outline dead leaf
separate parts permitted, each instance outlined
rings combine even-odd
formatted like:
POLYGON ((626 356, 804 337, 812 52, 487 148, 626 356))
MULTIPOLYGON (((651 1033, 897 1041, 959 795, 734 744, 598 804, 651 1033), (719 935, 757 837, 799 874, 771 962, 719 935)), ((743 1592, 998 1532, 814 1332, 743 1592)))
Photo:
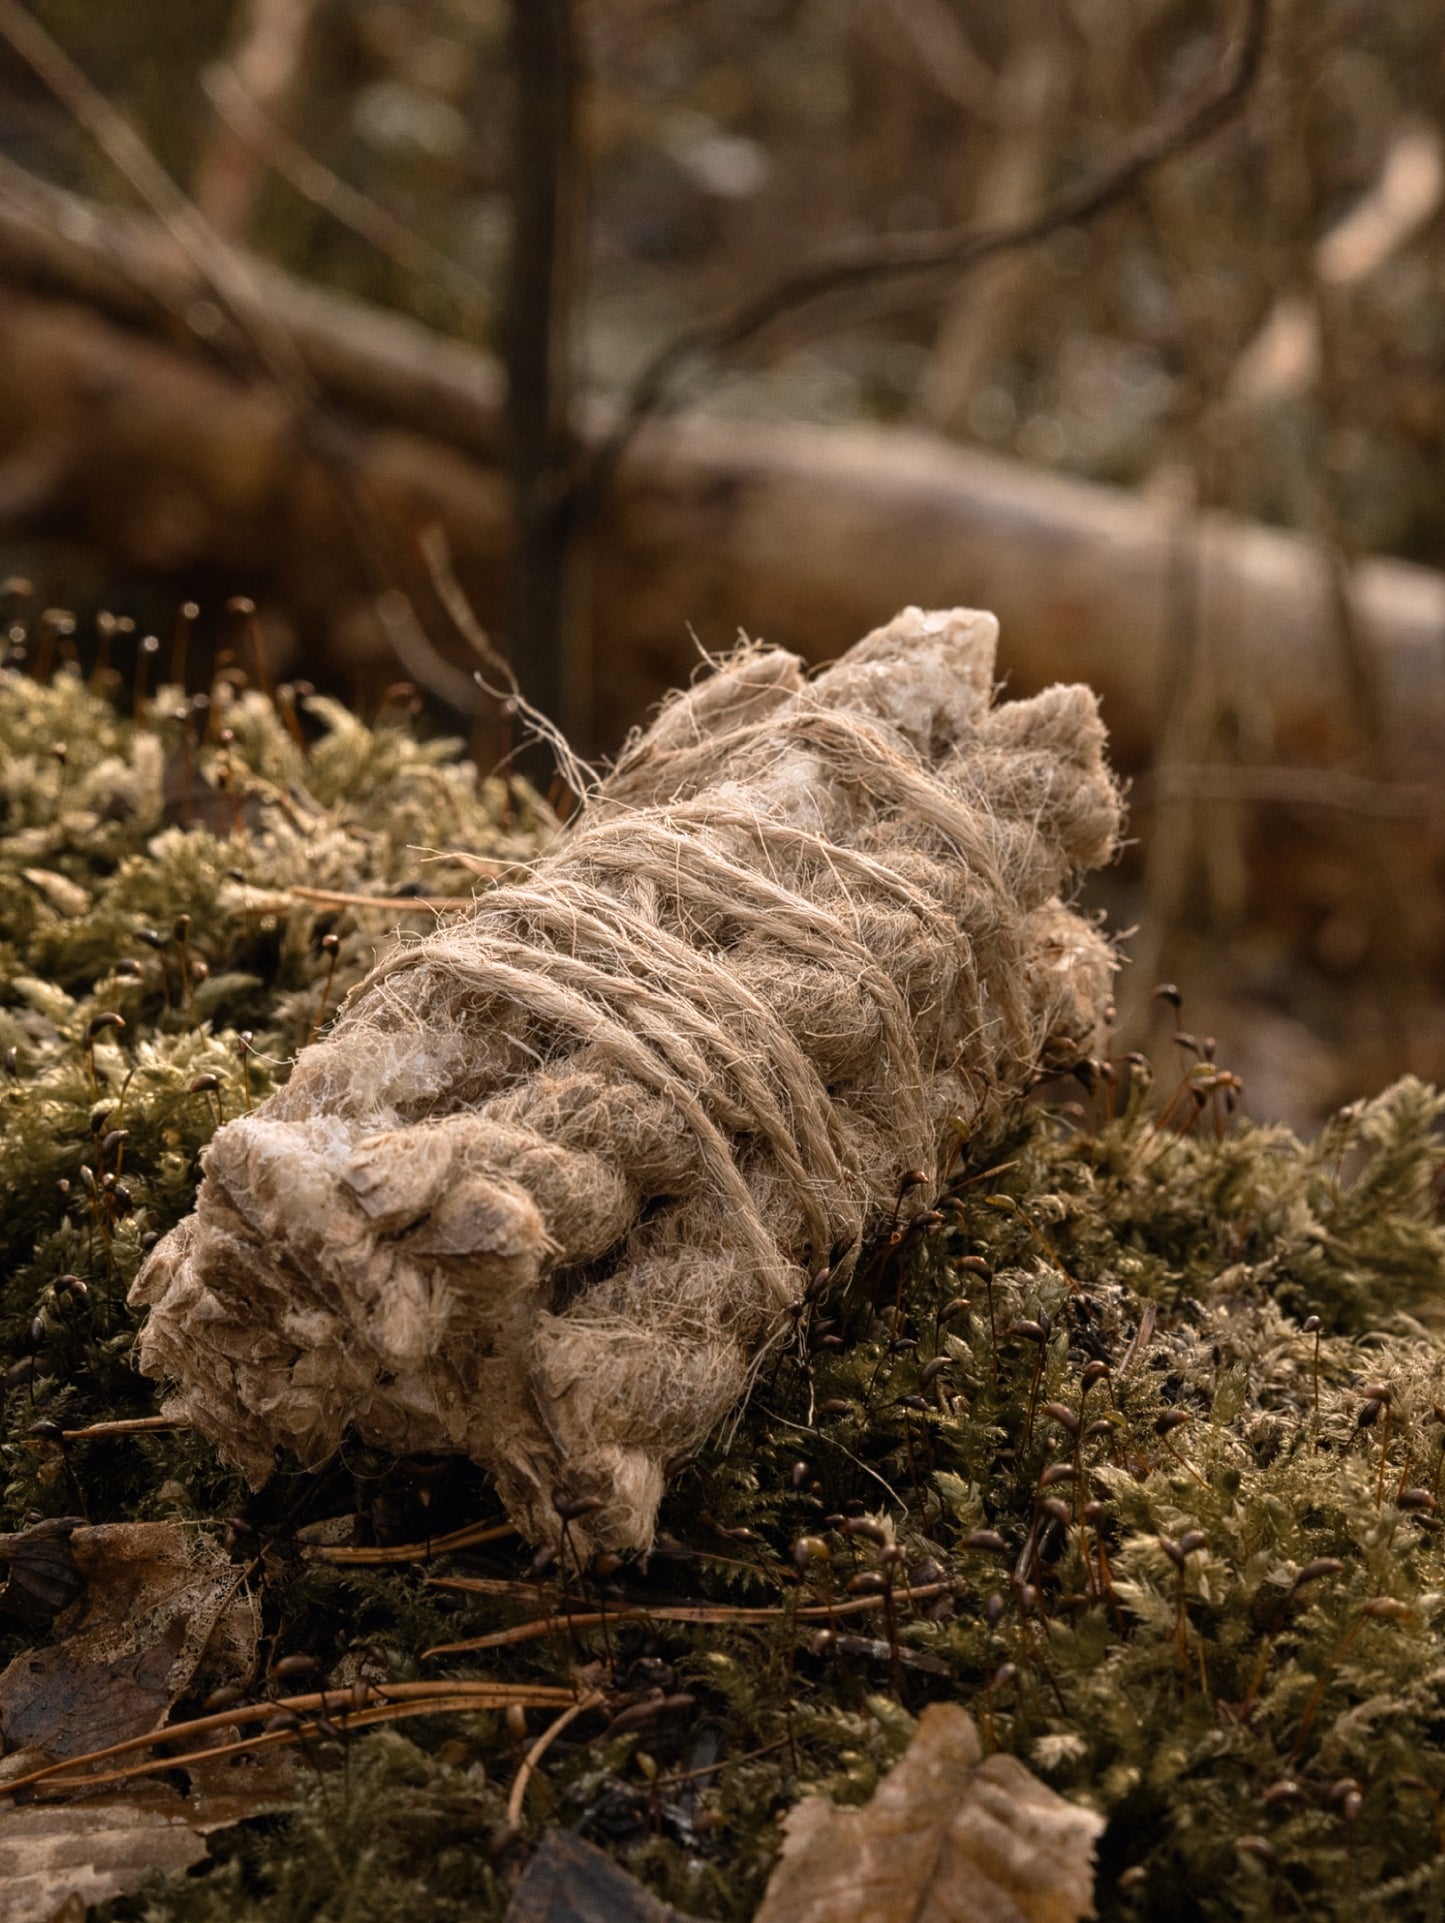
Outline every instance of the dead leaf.
POLYGON ((1093 1850, 1103 1819, 1059 1797, 1012 1757, 998 1753, 983 1760, 974 1721, 956 1704, 937 1704, 924 1709, 907 1751, 863 1809, 840 1808, 823 1798, 807 1798, 787 1818, 783 1848, 754 1923, 1071 1923, 1092 1914, 1093 1850))
MULTIPOLYGON (((264 1813, 282 1811, 295 1803, 302 1762, 296 1750, 287 1748, 268 1752, 220 1757, 188 1765, 186 1772, 190 1790, 190 1821, 207 1833, 264 1813)), ((233 1729, 217 1731, 214 1739, 218 1746, 241 1732, 233 1729)))
POLYGON ((208 1854, 207 1837, 215 1831, 285 1805, 291 1798, 290 1776, 270 1771, 222 1773, 220 1762, 212 1770, 218 1789, 195 1792, 185 1798, 167 1785, 149 1782, 119 1796, 89 1797, 78 1803, 41 1803, 0 1809, 0 1878, 5 1923, 57 1923, 73 1914, 82 1923, 87 1906, 136 1890, 152 1872, 180 1873, 208 1854))
POLYGON ((258 1626, 253 1603, 220 1544, 190 1524, 169 1522, 78 1527, 69 1534, 68 1553, 85 1592, 54 1624, 63 1640, 20 1654, 0 1675, 0 1735, 7 1751, 23 1746, 56 1758, 86 1753, 159 1727, 179 1696, 202 1674, 217 1680, 245 1677, 253 1666, 258 1626))
POLYGON ((207 1844, 183 1815, 148 1806, 108 1803, 70 1807, 38 1806, 0 1812, 0 1887, 4 1887, 6 1923, 48 1923, 72 1897, 87 1906, 136 1889, 152 1871, 181 1872, 207 1855, 207 1844))
POLYGON ((6 1575, 0 1586, 0 1610, 33 1628, 46 1629, 59 1613, 84 1593, 85 1582, 78 1572, 69 1545, 72 1534, 82 1525, 79 1518, 53 1518, 40 1522, 24 1532, 0 1536, 0 1564, 6 1575))
POLYGON ((689 1919, 660 1901, 598 1849, 566 1831, 549 1830, 533 1856, 507 1913, 507 1923, 691 1923, 689 1919))

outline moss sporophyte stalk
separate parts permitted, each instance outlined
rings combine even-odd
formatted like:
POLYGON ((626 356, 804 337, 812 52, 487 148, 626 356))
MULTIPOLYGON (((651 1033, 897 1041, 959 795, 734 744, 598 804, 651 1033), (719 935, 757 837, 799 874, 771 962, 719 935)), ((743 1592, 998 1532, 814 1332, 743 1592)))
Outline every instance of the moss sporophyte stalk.
MULTIPOLYGON (((964 1702, 984 1738, 1106 1818, 1095 1897, 1104 1917, 1436 1917, 1442 1908, 1442 1671, 1445 1239, 1439 1224, 1442 1101, 1414 1080, 1338 1116, 1310 1143, 1227 1114, 1221 1085, 1173 1102, 1182 1067, 1119 1061, 1019 1096, 853 1267, 804 1290, 740 1417, 668 1467, 656 1539, 646 1558, 578 1551, 585 1516, 537 1556, 511 1533, 486 1475, 460 1458, 386 1454, 351 1435, 314 1471, 283 1456, 252 1494, 193 1431, 155 1425, 160 1391, 132 1363, 138 1318, 125 1296, 148 1248, 193 1208, 205 1143, 281 1083, 313 1027, 385 949, 417 898, 467 898, 478 876, 449 850, 501 864, 532 853, 550 826, 522 789, 482 785, 451 749, 312 700, 299 744, 276 701, 241 690, 218 731, 172 688, 123 713, 64 672, 48 683, 0 672, 0 1109, 4 1486, 6 1658, 51 1640, 46 1618, 20 1615, 18 1536, 59 1518, 181 1520, 221 1546, 256 1594, 262 1640, 233 1702, 326 1699, 274 1734, 302 1753, 286 1809, 215 1835, 208 1864, 109 1905, 108 1916, 182 1923, 501 1918, 519 1865, 549 1825, 579 1829, 681 1910, 738 1923, 755 1909, 776 1850, 779 1817, 808 1791, 865 1801, 931 1701, 964 1702), (448 1681, 597 1699, 552 1739, 508 1811, 525 1757, 560 1712, 492 1707, 364 1727, 383 1690, 448 1681)), ((183 1699, 172 1722, 219 1713, 183 1699)))

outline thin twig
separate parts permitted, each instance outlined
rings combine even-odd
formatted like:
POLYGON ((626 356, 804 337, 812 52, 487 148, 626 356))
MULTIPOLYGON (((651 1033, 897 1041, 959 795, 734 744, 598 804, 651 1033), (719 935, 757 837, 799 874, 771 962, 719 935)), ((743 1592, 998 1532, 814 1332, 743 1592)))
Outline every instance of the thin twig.
POLYGON ((598 786, 596 772, 579 758, 555 718, 536 707, 524 697, 512 667, 499 653, 472 608, 454 572, 444 528, 435 523, 423 530, 417 544, 429 571, 434 591, 457 631, 491 675, 498 676, 501 686, 493 685, 479 670, 474 677, 478 686, 526 723, 534 741, 549 750, 557 771, 579 804, 598 786))
POLYGON ((67 1442, 189 1429, 192 1425, 183 1419, 160 1415, 102 1421, 79 1428, 63 1431, 63 1439, 67 1442))
POLYGON ((428 1561, 439 1555, 506 1538, 518 1533, 511 1523, 489 1524, 477 1523, 431 1539, 427 1542, 381 1547, 336 1547, 321 1545, 302 1545, 306 1559, 342 1565, 369 1565, 402 1564, 428 1561))
POLYGON ((540 1608, 551 1608, 556 1602, 556 1592, 553 1586, 517 1579, 481 1577, 452 1578, 430 1577, 433 1586, 452 1587, 489 1597, 526 1602, 540 1608))
POLYGON ((501 655, 478 619, 454 572, 445 530, 440 524, 434 523, 421 531, 418 543, 437 595, 453 624, 484 668, 499 678, 508 692, 514 695, 518 692, 517 679, 509 662, 501 655))
MULTIPOLYGON (((219 1742, 201 1750, 189 1750, 180 1756, 151 1756, 150 1761, 83 1777, 48 1777, 37 1787, 43 1790, 89 1790, 105 1783, 129 1783, 132 1777, 153 1777, 171 1769, 189 1769, 200 1763, 214 1763, 230 1756, 257 1756, 266 1750, 277 1750, 322 1734, 316 1723, 298 1723, 294 1729, 268 1729, 259 1736, 241 1736, 237 1742, 219 1742)), ((447 1691, 426 1702, 395 1702, 335 1715, 332 1727, 346 1736, 353 1729, 375 1729, 379 1723, 400 1723, 413 1715, 455 1715, 479 1708, 503 1708, 498 1704, 477 1704, 473 1698, 447 1691)), ((523 1708, 550 1708, 550 1704, 516 1698, 523 1708)), ((0 1785, 0 1794, 9 1786, 0 1785)))
POLYGON ((1233 117, 1250 94, 1261 66, 1271 0, 1246 0, 1243 26, 1222 62, 1221 77, 1206 96, 1148 130, 1117 161, 1088 176, 1030 216, 992 228, 935 231, 894 237, 847 250, 800 268, 746 298, 724 316, 680 334, 643 368, 614 428, 596 448, 581 484, 584 511, 594 507, 640 428, 668 406, 682 375, 700 361, 738 348, 778 320, 830 294, 945 269, 956 275, 1003 253, 1034 245, 1062 228, 1093 219, 1125 199, 1164 163, 1198 144, 1233 117))
POLYGON ((362 565, 378 589, 373 612, 410 676, 463 713, 479 713, 483 705, 473 680, 438 653, 418 621, 410 599, 397 584, 405 565, 392 526, 356 481, 317 409, 319 388, 290 330, 273 312, 247 258, 226 241, 173 180, 134 127, 99 91, 47 30, 16 0, 0 0, 0 33, 92 138, 159 220, 174 246, 235 328, 239 340, 278 388, 291 408, 301 444, 326 477, 362 565))
POLYGON ((486 307, 490 299, 487 287, 479 277, 425 240, 389 211, 336 174, 276 122, 251 93, 233 63, 219 63, 201 77, 209 102, 232 135, 300 194, 406 271, 426 283, 445 282, 453 296, 469 305, 486 307))
POLYGON ((791 1740, 787 1735, 733 1757, 724 1757, 713 1763, 695 1768, 658 1777, 655 1784, 656 1788, 671 1787, 696 1781, 719 1772, 728 1767, 750 1761, 788 1745, 791 1740))
POLYGON ((0 34, 87 132, 167 230, 179 250, 216 295, 273 379, 285 390, 310 402, 315 385, 290 335, 268 316, 242 256, 228 245, 170 177, 132 125, 92 83, 41 23, 17 0, 0 0, 0 34))
MULTIPOLYGON (((639 1605, 616 1608, 604 1616, 602 1612, 574 1613, 569 1618, 552 1615, 468 1640, 434 1646, 422 1653, 430 1657, 509 1646, 550 1635, 570 1625, 575 1628, 599 1626, 604 1620, 613 1623, 636 1619, 718 1625, 757 1625, 788 1618, 826 1621, 883 1606, 886 1599, 882 1594, 863 1596, 836 1603, 804 1606, 794 1610, 787 1604, 776 1606, 693 1605, 639 1605)), ((952 1581, 942 1581, 895 1592, 895 1600, 927 1600, 953 1590, 952 1581)), ((465 1590, 476 1587, 468 1578, 432 1578, 434 1586, 465 1590)))
MULTIPOLYGON (((76 1777, 52 1776, 38 1787, 55 1790, 85 1789, 128 1780, 137 1777, 210 1763, 229 1757, 254 1754, 299 1743, 322 1733, 316 1723, 303 1722, 292 1728, 268 1731, 256 1736, 175 1755, 165 1755, 119 1770, 76 1777)), ((367 1709, 339 1712, 329 1720, 341 1734, 424 1715, 466 1713, 503 1704, 479 1703, 473 1698, 449 1689, 426 1701, 375 1705, 367 1709)), ((513 1698, 524 1707, 551 1707, 532 1698, 513 1698)), ((9 1786, 0 1786, 1 1794, 9 1786)))
POLYGON ((1123 1377, 1152 1340, 1157 1318, 1157 1305, 1149 1302, 1141 1316, 1134 1335, 1122 1360, 1114 1371, 1115 1380, 1123 1377))
MULTIPOLYGON (((224 69, 258 110, 284 111, 293 98, 305 66, 306 46, 318 0, 240 0, 235 28, 224 69)), ((214 98, 219 122, 209 130, 192 178, 196 204, 216 229, 229 238, 240 238, 252 214, 264 179, 265 161, 225 118, 214 98)), ((208 93, 207 75, 201 80, 208 93)))
MULTIPOLYGON (((90 1752, 59 1759, 0 1785, 0 1794, 9 1795, 22 1788, 53 1779, 59 1771, 73 1769, 226 1728, 264 1720, 285 1710, 300 1716, 319 1715, 352 1722, 368 1711, 354 1707, 350 1690, 313 1692, 228 1708, 151 1731, 90 1752)), ((550 1707, 573 1700, 575 1692, 566 1688, 448 1680, 429 1683, 370 1685, 371 1692, 383 1700, 379 1708, 412 1705, 418 1710, 435 1710, 441 1698, 471 1708, 506 1707, 516 1703, 533 1707, 550 1707)), ((170 1756, 160 1759, 159 1767, 176 1767, 181 1759, 170 1756)), ((224 1752, 214 1749, 199 1752, 208 1760, 224 1752)), ((80 1779, 87 1786, 106 1779, 89 1776, 80 1779)), ((267 1737, 290 1734, 283 1731, 266 1733, 267 1737)))
POLYGON ((473 897, 411 897, 377 896, 296 886, 287 891, 295 899, 321 906, 384 909, 406 913, 427 912, 437 914, 466 912, 475 905, 473 897))
POLYGON ((911 45, 918 74, 932 84, 953 105, 992 128, 1000 124, 999 76, 974 48, 956 11, 942 0, 886 0, 895 27, 911 45))
POLYGON ((542 1757, 555 1739, 578 1717, 605 1701, 602 1691, 592 1691, 563 1711, 529 1749, 518 1771, 509 1796, 507 1808, 507 1827, 514 1831, 520 1827, 520 1816, 527 1786, 542 1757))

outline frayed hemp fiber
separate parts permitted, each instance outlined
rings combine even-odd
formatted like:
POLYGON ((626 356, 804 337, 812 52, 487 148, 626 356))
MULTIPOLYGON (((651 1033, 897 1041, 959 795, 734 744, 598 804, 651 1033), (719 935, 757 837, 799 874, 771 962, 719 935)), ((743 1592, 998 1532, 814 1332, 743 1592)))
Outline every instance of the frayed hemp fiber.
POLYGON ((746 646, 661 710, 549 852, 430 936, 399 944, 352 994, 328 1034, 302 1052, 287 1086, 213 1137, 196 1211, 158 1245, 131 1292, 148 1309, 141 1365, 173 1384, 166 1410, 198 1427, 255 1480, 266 1478, 281 1447, 315 1466, 352 1430, 395 1452, 465 1453, 492 1471, 511 1516, 532 1540, 555 1540, 564 1511, 588 1547, 646 1548, 671 1459, 694 1448, 736 1406, 814 1275, 848 1266, 919 1170, 902 1209, 922 1208, 960 1142, 986 1136, 1043 1067, 1066 1066, 1094 1045, 1114 962, 1104 937, 1065 904, 1074 877, 1111 856, 1121 816, 1093 694, 1056 686, 1029 700, 993 704, 997 622, 984 612, 907 610, 810 681, 793 655, 746 646))

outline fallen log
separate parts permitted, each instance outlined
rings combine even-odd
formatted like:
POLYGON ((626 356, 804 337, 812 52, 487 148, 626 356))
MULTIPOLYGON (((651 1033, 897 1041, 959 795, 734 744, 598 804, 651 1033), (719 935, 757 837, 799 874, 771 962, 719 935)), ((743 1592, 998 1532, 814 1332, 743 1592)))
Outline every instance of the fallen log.
MULTIPOLYGON (((1121 766, 1147 766, 1172 668, 1183 591, 1211 674, 1283 760, 1328 761, 1357 742, 1328 561, 1308 539, 1220 516, 1190 517, 1129 492, 1080 483, 904 430, 731 423, 700 416, 654 428, 636 444, 590 532, 586 653, 593 663, 593 742, 609 744, 694 663, 693 633, 709 649, 730 646, 741 624, 816 663, 907 601, 995 607, 1009 639, 1004 667, 1018 693, 1078 675, 1100 690, 1121 766)), ((224 314, 157 223, 98 209, 5 169, 0 217, 0 443, 0 524, 77 529, 122 566, 172 576, 203 565, 242 572, 279 597, 342 659, 387 645, 371 613, 375 590, 346 535, 325 467, 342 468, 410 554, 421 528, 439 522, 482 622, 502 624, 510 533, 504 477, 501 379, 492 359, 408 320, 307 285, 258 260, 245 262, 259 311, 290 334, 326 413, 326 462, 298 446, 294 400, 244 373, 246 312, 224 314)), ((1431 773, 1445 748, 1445 574, 1379 558, 1353 571, 1354 621, 1376 664, 1393 767, 1404 777, 1431 773)), ((422 608, 434 635, 449 632, 436 606, 422 608)))
MULTIPOLYGON (((1004 665, 1012 686, 1028 693, 1065 674, 1099 689, 1120 759, 1135 768, 1150 760, 1170 669, 1172 608, 1180 566, 1193 566, 1201 644, 1228 673, 1237 703, 1254 705, 1282 757, 1314 758, 1351 742, 1345 675, 1334 648, 1329 569, 1318 549, 1299 537, 1221 516, 1180 517, 1130 492, 1083 484, 899 430, 764 427, 702 420, 676 424, 638 451, 601 551, 597 596, 611 629, 654 644, 684 608, 703 640, 713 642, 741 607, 752 607, 759 630, 817 660, 835 654, 847 632, 893 602, 907 581, 930 606, 957 600, 998 609, 1009 640, 1004 665)), ((1403 763, 1437 768, 1445 739, 1445 576, 1402 562, 1372 559, 1354 574, 1356 621, 1378 659, 1389 729, 1403 763)))
POLYGON ((50 186, 9 162, 0 161, 0 278, 12 285, 74 297, 111 316, 158 331, 216 358, 248 364, 253 336, 275 326, 287 333, 321 395, 370 421, 406 427, 491 460, 501 457, 504 390, 501 368, 491 357, 402 316, 298 279, 256 256, 230 250, 243 269, 222 308, 204 277, 166 228, 153 218, 103 206, 50 186))

